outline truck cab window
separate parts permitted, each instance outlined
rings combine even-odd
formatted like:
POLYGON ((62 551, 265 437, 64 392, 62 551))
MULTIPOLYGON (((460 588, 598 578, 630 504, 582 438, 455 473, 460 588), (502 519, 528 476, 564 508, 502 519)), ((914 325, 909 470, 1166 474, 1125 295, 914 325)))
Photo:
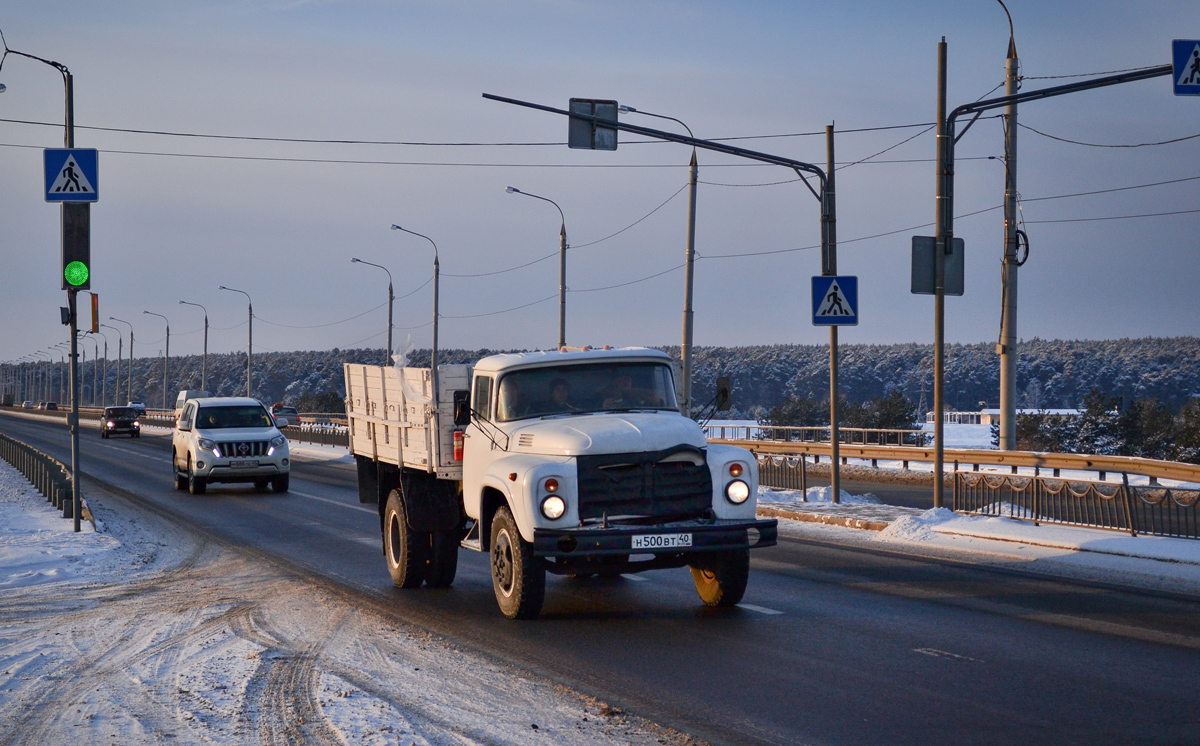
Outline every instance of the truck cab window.
POLYGON ((485 376, 476 376, 474 382, 474 393, 472 407, 480 416, 486 419, 490 419, 490 411, 492 384, 492 378, 485 376))

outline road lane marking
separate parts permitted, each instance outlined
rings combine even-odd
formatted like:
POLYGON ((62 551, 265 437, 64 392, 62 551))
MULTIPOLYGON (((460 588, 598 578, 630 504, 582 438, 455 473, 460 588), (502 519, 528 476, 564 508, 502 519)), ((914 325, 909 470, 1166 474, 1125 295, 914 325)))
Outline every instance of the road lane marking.
POLYGON ((743 603, 739 603, 737 606, 744 609, 760 613, 766 615, 781 615, 785 612, 753 604, 743 603))
POLYGON ((356 510, 378 516, 377 510, 365 508, 359 505, 354 505, 301 492, 292 489, 288 492, 294 495, 328 503, 344 508, 356 510))
POLYGON ((378 538, 366 537, 353 537, 351 541, 365 545, 374 548, 378 546, 379 542, 378 538))
POLYGON ((933 657, 945 658, 982 663, 984 663, 984 661, 966 656, 931 648, 918 648, 913 651, 933 657))
POLYGON ((640 582, 646 582, 647 578, 632 574, 622 574, 621 578, 622 577, 629 580, 640 582))
POLYGON ((99 447, 106 448, 118 451, 124 454, 137 456, 151 460, 157 461, 161 463, 170 460, 163 454, 157 457, 138 452, 133 450, 106 444, 97 444, 99 447))

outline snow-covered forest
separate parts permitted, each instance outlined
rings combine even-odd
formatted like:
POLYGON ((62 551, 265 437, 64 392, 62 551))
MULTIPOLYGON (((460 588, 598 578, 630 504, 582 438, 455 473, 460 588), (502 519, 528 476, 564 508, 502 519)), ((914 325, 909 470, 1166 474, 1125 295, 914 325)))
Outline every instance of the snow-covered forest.
MULTIPOLYGON (((1037 408, 1079 407, 1092 389, 1123 400, 1155 399, 1174 412, 1200 390, 1200 337, 1178 337, 1085 341, 1031 339, 1021 343, 1018 370, 1019 406, 1037 408)), ((828 349, 824 345, 778 345, 742 347, 698 347, 694 349, 694 401, 703 406, 714 396, 715 378, 729 375, 733 385, 733 418, 757 418, 789 397, 821 400, 828 397, 828 349)), ((842 345, 840 374, 841 392, 852 402, 863 402, 898 390, 922 411, 932 406, 932 346, 899 344, 895 345, 842 345)), ((253 387, 255 396, 266 402, 297 403, 301 397, 343 391, 342 362, 379 363, 385 358, 383 348, 365 349, 255 353, 253 361, 253 387)), ((998 359, 992 344, 946 346, 946 400, 951 409, 974 409, 998 405, 998 359)), ((127 360, 122 370, 121 399, 144 400, 151 408, 163 404, 163 359, 142 357, 133 360, 132 397, 126 391, 127 360)), ((208 359, 208 388, 219 396, 245 394, 246 354, 211 354, 208 359)), ((179 389, 200 387, 201 356, 172 357, 167 382, 168 407, 179 389)), ((440 350, 440 363, 473 362, 493 350, 440 350)), ((82 375, 84 403, 91 399, 92 363, 90 357, 82 375)), ((115 398, 116 360, 108 360, 108 400, 115 398)), ((428 350, 415 350, 410 358, 416 365, 428 360, 428 350)), ((677 358, 679 347, 663 348, 677 358)))

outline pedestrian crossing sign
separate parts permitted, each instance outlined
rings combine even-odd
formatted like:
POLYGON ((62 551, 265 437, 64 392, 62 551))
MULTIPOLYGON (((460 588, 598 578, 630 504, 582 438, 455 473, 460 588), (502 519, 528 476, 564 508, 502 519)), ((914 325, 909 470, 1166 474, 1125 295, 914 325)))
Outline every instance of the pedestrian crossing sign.
POLYGON ((96 202, 98 198, 98 151, 94 149, 48 149, 44 151, 45 200, 49 202, 96 202))
POLYGON ((1200 40, 1174 40, 1172 44, 1173 71, 1174 91, 1175 95, 1200 95, 1200 40))
POLYGON ((858 312, 857 276, 813 276, 812 281, 813 324, 819 326, 853 326, 858 324, 858 312))

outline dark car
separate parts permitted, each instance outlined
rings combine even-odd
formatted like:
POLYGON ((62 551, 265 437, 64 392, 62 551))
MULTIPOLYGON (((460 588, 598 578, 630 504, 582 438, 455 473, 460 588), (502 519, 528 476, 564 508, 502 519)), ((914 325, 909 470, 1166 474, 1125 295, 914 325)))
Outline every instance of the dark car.
POLYGON ((294 407, 280 405, 277 404, 272 407, 272 415, 277 418, 281 417, 286 418, 288 424, 284 427, 292 427, 299 428, 300 422, 298 410, 294 407))
POLYGON ((55 402, 46 402, 44 408, 47 410, 58 410, 58 404, 55 402))
POLYGON ((123 433, 135 437, 140 437, 140 420, 141 412, 137 409, 130 407, 107 407, 104 411, 101 434, 102 438, 107 438, 116 433, 123 433))

